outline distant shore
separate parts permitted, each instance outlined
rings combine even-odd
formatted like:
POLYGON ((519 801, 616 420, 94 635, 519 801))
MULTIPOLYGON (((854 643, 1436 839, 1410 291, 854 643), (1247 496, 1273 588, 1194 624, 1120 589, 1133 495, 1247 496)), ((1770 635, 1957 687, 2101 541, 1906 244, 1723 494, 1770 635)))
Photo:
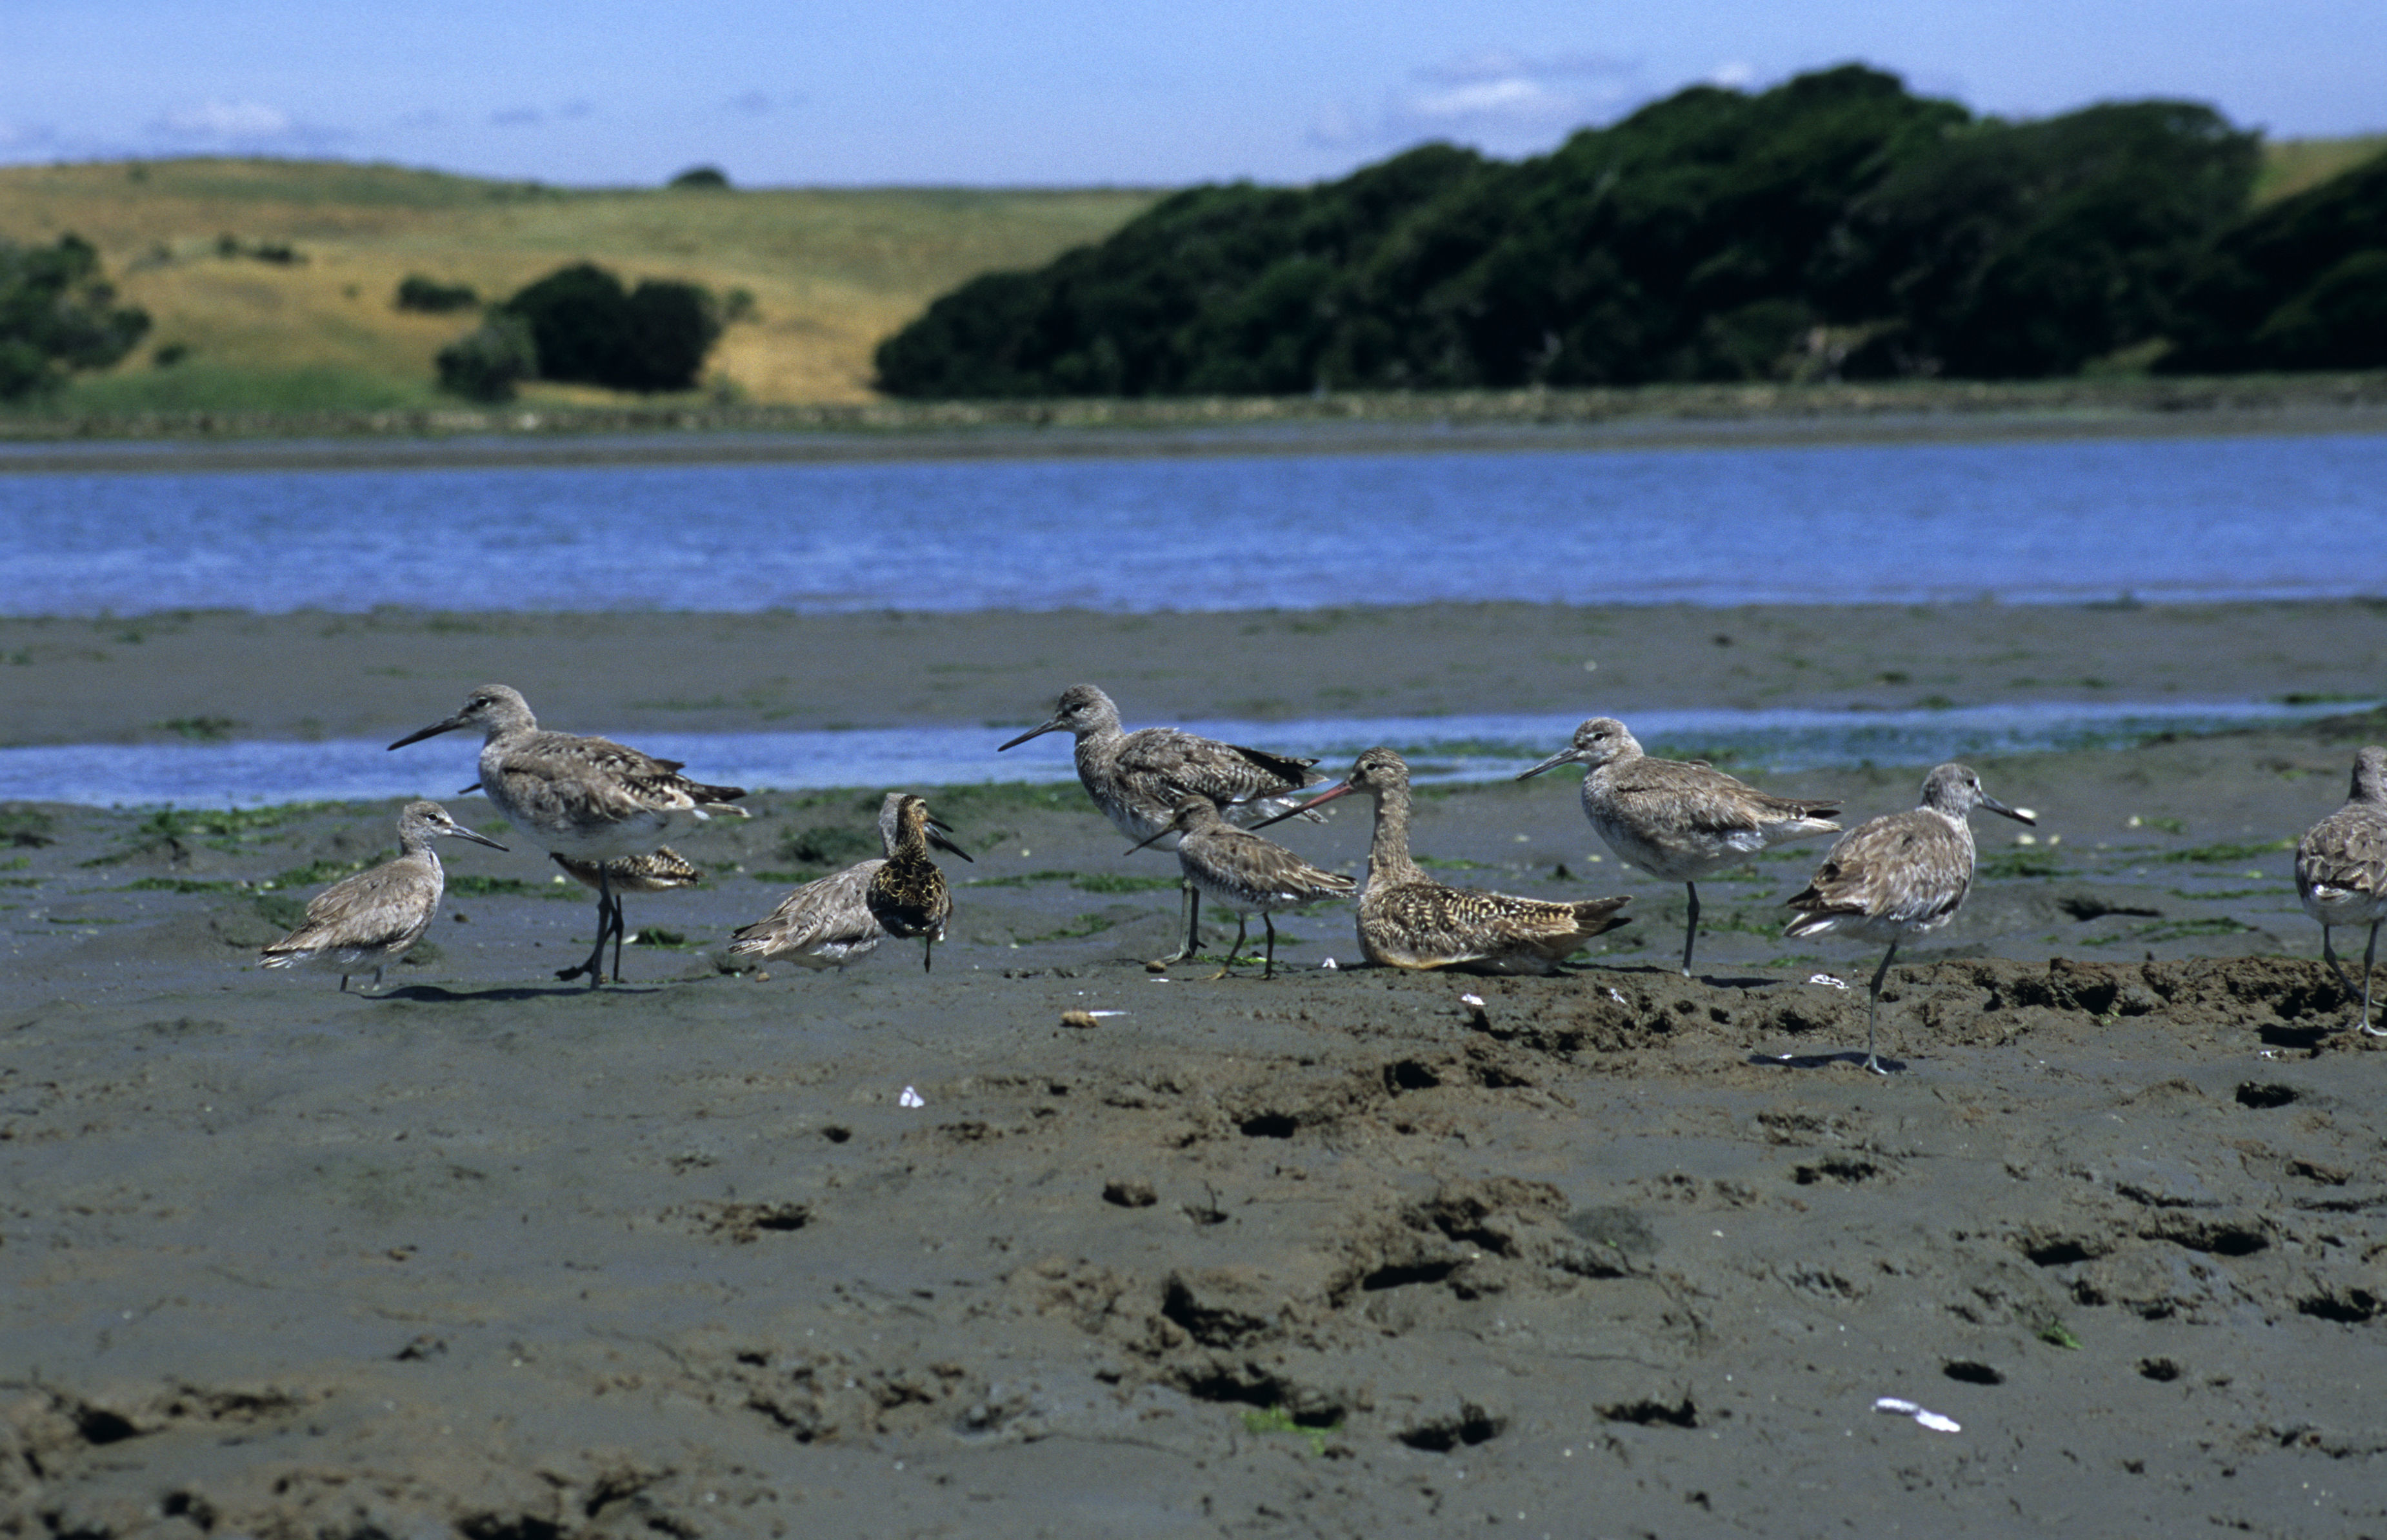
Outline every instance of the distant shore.
POLYGON ((1690 448, 1745 445, 2387 431, 2387 372, 2215 378, 2096 378, 2056 381, 1696 385, 1446 393, 1331 394, 1301 397, 1039 400, 749 406, 664 399, 619 407, 467 406, 379 410, 159 412, 78 416, 0 412, 0 473, 476 464, 749 462, 894 459, 1479 450, 1690 448))

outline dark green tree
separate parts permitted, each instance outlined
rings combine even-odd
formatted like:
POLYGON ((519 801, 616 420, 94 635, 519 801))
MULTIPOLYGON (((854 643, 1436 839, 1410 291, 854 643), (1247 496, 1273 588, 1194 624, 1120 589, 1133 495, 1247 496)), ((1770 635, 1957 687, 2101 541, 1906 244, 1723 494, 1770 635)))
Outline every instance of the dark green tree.
POLYGON ((722 323, 708 293, 697 284, 648 280, 630 292, 613 272, 584 262, 560 270, 515 293, 499 309, 526 323, 534 343, 539 377, 641 392, 685 390, 697 385, 705 358, 719 336, 722 323))
POLYGON ((19 399, 57 388, 72 371, 107 368, 123 358, 149 330, 150 317, 139 308, 117 305, 114 289, 102 279, 96 249, 70 233, 50 246, 22 246, 0 239, 0 400, 19 399))
POLYGON ((2174 349, 2158 367, 2181 372, 2374 368, 2387 365, 2387 155, 2381 155, 2315 188, 2254 212, 2229 230, 2199 261, 2179 301, 2174 349))
POLYGON ((537 356, 530 326, 522 317, 499 310, 488 315, 478 328, 444 348, 436 355, 436 363, 441 388, 470 399, 489 402, 512 399, 519 382, 537 374, 537 356))

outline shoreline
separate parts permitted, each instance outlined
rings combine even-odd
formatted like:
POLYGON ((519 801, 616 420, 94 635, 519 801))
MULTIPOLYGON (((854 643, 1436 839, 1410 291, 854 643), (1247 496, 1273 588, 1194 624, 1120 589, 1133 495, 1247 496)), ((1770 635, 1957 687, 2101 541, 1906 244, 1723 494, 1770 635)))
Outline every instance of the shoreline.
POLYGON ((860 461, 1350 453, 1636 450, 1824 445, 2387 432, 2387 371, 2355 373, 2212 378, 1656 386, 1503 392, 1125 400, 1050 400, 760 407, 682 404, 606 408, 504 407, 282 413, 193 411, 81 419, 0 413, 0 474, 556 465, 826 462, 860 461))
POLYGON ((447 713, 474 686, 495 680, 520 688, 546 721, 569 730, 635 734, 1032 726, 1067 685, 1091 679, 1113 694, 1129 724, 1517 713, 1581 716, 1699 709, 1929 710, 1999 703, 2376 700, 2387 670, 2387 604, 2358 600, 2216 605, 1589 607, 1503 603, 1236 612, 702 613, 182 612, 108 618, 0 618, 0 747, 144 742, 392 738, 447 713))

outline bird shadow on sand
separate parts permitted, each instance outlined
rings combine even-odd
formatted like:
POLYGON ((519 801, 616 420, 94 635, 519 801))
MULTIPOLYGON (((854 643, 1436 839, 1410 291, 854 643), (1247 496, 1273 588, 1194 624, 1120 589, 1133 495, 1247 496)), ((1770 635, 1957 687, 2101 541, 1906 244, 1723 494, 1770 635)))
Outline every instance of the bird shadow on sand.
POLYGON ((663 986, 611 984, 594 991, 584 983, 538 986, 506 986, 485 989, 459 991, 434 984, 405 985, 366 998, 432 1004, 519 1003, 524 1001, 617 993, 643 995, 663 992, 663 986))
MULTIPOLYGON (((1836 1053, 1802 1054, 1777 1054, 1751 1053, 1745 1062, 1756 1066, 1812 1070, 1826 1068, 1838 1064, 1848 1064, 1863 1068, 1866 1056, 1862 1051, 1851 1050, 1836 1053)), ((1908 1067, 1906 1061, 1885 1054, 1877 1054, 1876 1058, 1884 1070, 1890 1073, 1901 1072, 1908 1067)))

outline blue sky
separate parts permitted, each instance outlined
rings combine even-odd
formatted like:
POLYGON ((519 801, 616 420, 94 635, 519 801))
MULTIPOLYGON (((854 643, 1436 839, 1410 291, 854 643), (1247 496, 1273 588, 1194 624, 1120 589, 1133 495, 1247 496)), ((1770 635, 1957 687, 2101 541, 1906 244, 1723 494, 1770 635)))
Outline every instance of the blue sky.
POLYGON ((2038 116, 2103 99, 2165 95, 2212 102, 2238 122, 2286 138, 2387 129, 2387 5, 2376 0, 979 0, 967 6, 912 0, 722 1, 676 6, 599 0, 566 5, 416 0, 371 6, 322 0, 6 0, 0 59, 0 162, 214 153, 332 156, 574 184, 652 183, 698 162, 718 164, 739 184, 1168 184, 1235 177, 1290 183, 1334 175, 1428 137, 1458 140, 1506 157, 1532 152, 1695 81, 1761 86, 1810 68, 1863 59, 1986 112, 2038 116))

